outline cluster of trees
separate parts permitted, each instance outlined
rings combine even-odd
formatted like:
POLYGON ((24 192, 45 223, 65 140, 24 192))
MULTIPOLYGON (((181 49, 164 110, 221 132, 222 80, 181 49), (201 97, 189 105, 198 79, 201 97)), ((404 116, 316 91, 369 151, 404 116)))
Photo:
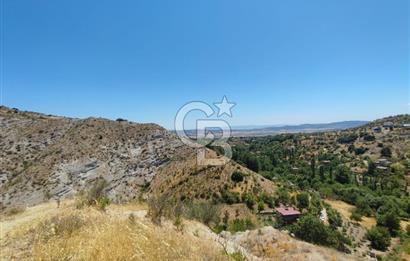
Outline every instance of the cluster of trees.
POLYGON ((291 231, 299 238, 305 241, 326 246, 333 247, 341 251, 347 251, 346 245, 352 244, 349 239, 336 229, 332 229, 332 227, 326 225, 322 222, 315 216, 311 214, 307 214, 300 218, 296 224, 291 227, 291 231))
POLYGON ((351 134, 344 135, 340 137, 339 137, 337 141, 340 143, 345 144, 352 143, 357 140, 358 136, 357 134, 353 133, 351 134))
MULTIPOLYGON (((306 146, 302 145, 303 134, 290 134, 271 137, 232 139, 234 160, 259 173, 269 179, 281 181, 294 191, 317 191, 321 197, 329 197, 339 199, 356 206, 356 210, 352 215, 352 219, 360 220, 362 216, 376 217, 378 226, 370 231, 368 236, 372 241, 373 248, 385 249, 390 237, 397 235, 400 228, 400 218, 410 218, 410 198, 406 189, 406 168, 392 165, 391 170, 387 172, 377 169, 376 164, 368 159, 367 171, 359 176, 350 170, 349 164, 355 161, 354 155, 361 155, 366 152, 366 148, 350 146, 351 154, 339 154, 327 153, 315 146, 306 146)), ((274 205, 280 203, 293 204, 300 208, 306 208, 309 200, 306 194, 299 194, 293 199, 287 191, 279 190, 273 201, 274 205)), ((359 135, 351 133, 339 137, 336 142, 344 144, 352 143, 358 139, 359 135)), ((328 241, 320 239, 317 243, 339 247, 328 242, 334 242, 339 236, 325 231, 317 225, 317 230, 329 235, 328 241)), ((304 224, 299 224, 294 229, 302 229, 308 224, 319 224, 310 216, 300 221, 304 224)), ((392 151, 390 147, 380 144, 382 157, 392 158, 392 151)), ((360 136, 365 141, 375 141, 375 136, 363 132, 360 136)), ((302 235, 294 233, 306 241, 315 240, 308 237, 312 234, 302 235)), ((251 200, 247 200, 249 205, 256 204, 251 200)), ((310 209, 312 203, 310 198, 310 209)))

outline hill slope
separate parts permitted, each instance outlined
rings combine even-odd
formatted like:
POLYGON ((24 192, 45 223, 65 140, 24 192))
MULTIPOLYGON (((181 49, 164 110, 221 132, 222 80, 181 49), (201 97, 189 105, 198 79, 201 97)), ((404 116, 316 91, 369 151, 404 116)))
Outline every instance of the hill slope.
MULTIPOLYGON (((151 191, 170 190, 175 196, 196 197, 201 198, 212 191, 218 193, 224 188, 235 188, 230 176, 239 167, 234 161, 222 167, 209 167, 200 169, 196 164, 196 154, 193 149, 184 145, 174 134, 155 124, 139 124, 122 120, 113 121, 99 118, 75 119, 41 114, 0 107, 0 171, 1 210, 18 205, 34 205, 52 198, 64 198, 69 197, 91 186, 95 180, 103 178, 108 184, 106 191, 109 197, 116 202, 124 202, 137 198, 152 181, 153 185, 151 191), (157 173, 161 174, 157 179, 153 180, 157 173)), ((269 189, 274 187, 272 181, 265 181, 257 174, 243 168, 244 173, 251 177, 249 186, 241 190, 250 190, 255 186, 259 188, 265 183, 269 183, 269 189)))
POLYGON ((234 259, 231 255, 239 252, 249 260, 310 260, 314 261, 337 260, 354 260, 353 258, 334 250, 295 240, 288 235, 270 227, 265 227, 259 230, 249 231, 233 235, 227 234, 221 236, 214 233, 206 226, 193 220, 183 220, 183 228, 178 228, 168 221, 159 226, 154 225, 146 216, 147 212, 146 206, 138 204, 118 205, 111 205, 104 213, 93 208, 76 209, 71 201, 63 201, 59 209, 55 203, 46 203, 26 209, 24 212, 11 217, 4 218, 0 221, 0 225, 3 229, 0 239, 0 259, 10 260, 154 260, 244 260, 234 259))

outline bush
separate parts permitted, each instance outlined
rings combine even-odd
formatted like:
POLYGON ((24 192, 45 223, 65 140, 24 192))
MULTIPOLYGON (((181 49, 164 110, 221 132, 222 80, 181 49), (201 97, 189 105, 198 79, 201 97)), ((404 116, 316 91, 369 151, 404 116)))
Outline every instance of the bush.
POLYGON ((362 215, 359 211, 355 210, 354 210, 351 215, 350 218, 351 220, 358 221, 358 222, 362 221, 362 215))
POLYGON ((290 230, 299 238, 305 241, 317 244, 326 246, 330 246, 342 251, 346 249, 345 244, 350 244, 349 240, 342 235, 339 231, 333 230, 322 222, 315 216, 308 214, 299 219, 297 223, 290 230))
POLYGON ((375 141, 375 136, 370 134, 365 134, 363 137, 364 140, 367 141, 375 141))
POLYGON ((392 155, 391 149, 388 147, 383 147, 381 151, 381 155, 384 157, 386 157, 390 158, 392 155))
POLYGON ((99 197, 98 203, 97 205, 99 209, 105 211, 107 206, 108 207, 111 203, 111 201, 108 197, 104 196, 100 198, 99 197))
POLYGON ((153 223, 159 225, 161 224, 161 218, 167 215, 167 211, 170 206, 173 206, 169 200, 169 199, 168 195, 164 194, 163 194, 159 196, 155 195, 149 198, 147 202, 148 206, 148 213, 147 213, 153 223))
POLYGON ((95 206, 102 210, 105 210, 107 206, 111 203, 111 200, 106 196, 105 189, 108 185, 107 181, 104 179, 98 179, 88 191, 81 191, 78 196, 76 202, 76 204, 77 208, 81 208, 85 206, 95 206))
POLYGON ((297 207, 300 209, 304 209, 309 207, 309 194, 305 192, 302 192, 296 196, 297 203, 297 207))
POLYGON ((219 222, 219 216, 220 212, 219 207, 212 203, 207 201, 192 201, 194 202, 190 202, 186 203, 185 208, 185 214, 188 218, 197 220, 209 226, 211 224, 218 224, 219 222))
POLYGON ((38 225, 36 229, 36 233, 39 239, 46 241, 50 239, 51 237, 56 236, 69 236, 83 227, 87 223, 82 218, 75 214, 71 214, 67 216, 55 216, 48 220, 42 222, 38 225))
POLYGON ((379 227, 373 227, 372 229, 368 231, 367 237, 370 241, 371 242, 371 246, 375 249, 383 251, 387 250, 390 245, 391 239, 389 231, 385 228, 379 227))
POLYGON ((224 190, 221 192, 222 200, 223 202, 229 204, 233 204, 238 203, 240 202, 240 198, 239 193, 235 192, 233 192, 224 190))
POLYGON ((5 213, 6 216, 13 216, 21 213, 25 211, 25 207, 21 206, 14 206, 16 207, 12 207, 6 210, 5 213))
POLYGON ((329 207, 327 208, 326 208, 328 216, 328 221, 331 227, 336 228, 342 226, 343 222, 342 218, 338 211, 330 207, 329 207))
POLYGON ((248 208, 252 210, 253 210, 253 208, 256 202, 256 200, 255 196, 251 193, 247 193, 244 198, 244 201, 248 208))
POLYGON ((241 182, 244 180, 244 176, 243 173, 236 171, 231 175, 231 180, 235 182, 236 183, 241 182))
POLYGON ((233 233, 249 230, 254 228, 255 226, 251 220, 247 218, 248 219, 240 219, 236 218, 230 223, 229 227, 229 231, 233 233))
POLYGON ((337 141, 340 143, 344 144, 349 143, 353 143, 358 138, 357 134, 350 134, 348 135, 344 135, 340 137, 339 137, 337 141))
POLYGON ((277 192, 277 196, 275 204, 277 205, 281 204, 286 205, 290 204, 291 201, 289 192, 285 189, 283 188, 279 188, 277 192))
POLYGON ((390 234, 394 236, 397 235, 398 231, 400 231, 400 219, 398 215, 395 211, 390 211, 384 214, 378 214, 377 217, 377 225, 380 226, 386 227, 390 233, 390 234))
POLYGON ((259 201, 258 204, 258 210, 259 212, 264 210, 265 206, 265 205, 263 201, 259 201))
POLYGON ((335 178, 336 181, 342 184, 348 184, 350 181, 349 171, 348 169, 344 167, 339 167, 341 168, 338 168, 335 178))
POLYGON ((245 261, 247 260, 243 255, 241 252, 235 252, 231 254, 230 255, 230 256, 233 260, 238 261, 245 261))

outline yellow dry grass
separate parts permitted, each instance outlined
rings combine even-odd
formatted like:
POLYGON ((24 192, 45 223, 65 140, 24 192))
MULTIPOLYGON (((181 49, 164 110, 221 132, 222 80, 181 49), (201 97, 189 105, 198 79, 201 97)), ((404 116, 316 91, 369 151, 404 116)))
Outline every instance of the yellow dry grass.
MULTIPOLYGON (((343 201, 335 200, 325 200, 331 207, 335 209, 341 214, 343 218, 347 220, 351 220, 350 217, 355 208, 355 206, 349 204, 343 201)), ((367 229, 369 229, 376 225, 376 219, 372 217, 362 217, 362 221, 359 222, 355 221, 356 222, 367 229)))
POLYGON ((28 247, 27 254, 18 259, 43 260, 158 260, 230 260, 215 242, 202 241, 193 235, 176 230, 170 222, 166 222, 161 226, 156 226, 144 217, 146 212, 143 206, 128 206, 111 206, 106 213, 90 208, 79 210, 69 207, 58 210, 58 214, 30 222, 24 226, 20 226, 7 235, 7 243, 2 245, 2 249, 6 249, 6 256, 2 256, 5 260, 17 255, 16 251, 21 251, 22 246, 28 247))
MULTIPOLYGON (((335 209, 339 211, 339 212, 345 219, 350 220, 350 217, 352 212, 355 208, 356 207, 345 202, 336 200, 324 200, 335 209)), ((369 229, 376 225, 377 223, 376 219, 373 217, 362 217, 362 221, 358 222, 359 224, 367 229, 369 229)), ((407 225, 410 225, 410 221, 407 221, 401 220, 401 227, 404 231, 406 229, 407 225)))

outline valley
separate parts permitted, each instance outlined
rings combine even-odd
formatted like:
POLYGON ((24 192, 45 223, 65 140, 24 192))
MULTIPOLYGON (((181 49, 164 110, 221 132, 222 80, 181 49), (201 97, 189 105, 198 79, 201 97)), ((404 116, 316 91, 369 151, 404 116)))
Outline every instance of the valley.
MULTIPOLYGON (((410 130, 403 125, 410 121, 410 115, 401 115, 378 120, 359 127, 340 130, 309 133, 292 133, 258 137, 231 137, 229 142, 233 148, 233 160, 222 166, 202 166, 197 164, 195 150, 183 144, 176 135, 155 124, 139 124, 120 119, 114 121, 98 118, 77 119, 54 116, 0 107, 1 159, 1 245, 3 258, 48 260, 75 259, 130 259, 159 260, 166 255, 171 259, 192 260, 368 260, 400 258, 408 256, 410 206, 409 189, 410 179, 410 130), (278 213, 279 208, 293 209, 300 213, 295 221, 285 223, 278 213), (113 244, 107 244, 108 238, 114 238, 113 244), (83 251, 76 254, 81 245, 83 251), (114 236, 114 231, 121 231, 114 236)), ((220 148, 210 145, 207 149, 207 156, 213 158, 220 157, 220 148)))

